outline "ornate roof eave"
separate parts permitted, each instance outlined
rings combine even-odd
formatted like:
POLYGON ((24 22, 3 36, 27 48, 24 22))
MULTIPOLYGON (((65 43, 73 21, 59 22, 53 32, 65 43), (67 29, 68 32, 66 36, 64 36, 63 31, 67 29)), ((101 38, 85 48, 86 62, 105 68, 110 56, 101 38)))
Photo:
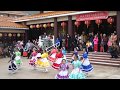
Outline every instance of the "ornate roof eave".
POLYGON ((35 17, 28 19, 18 20, 14 20, 11 22, 22 22, 35 20, 42 19, 46 19, 58 17, 67 16, 72 15, 83 14, 88 13, 97 12, 99 11, 76 11, 74 12, 73 12, 65 14, 53 15, 51 16, 41 17, 33 18, 35 17))

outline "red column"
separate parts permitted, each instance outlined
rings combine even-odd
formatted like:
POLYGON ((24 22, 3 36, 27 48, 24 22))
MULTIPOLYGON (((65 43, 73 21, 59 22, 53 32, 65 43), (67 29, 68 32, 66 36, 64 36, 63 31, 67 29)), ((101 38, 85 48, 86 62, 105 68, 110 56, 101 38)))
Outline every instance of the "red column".
POLYGON ((120 37, 120 11, 117 11, 117 33, 119 39, 120 37))
POLYGON ((57 22, 57 18, 54 18, 54 33, 55 41, 58 35, 57 22))
POLYGON ((72 24, 72 16, 68 16, 68 33, 71 37, 73 35, 72 24))

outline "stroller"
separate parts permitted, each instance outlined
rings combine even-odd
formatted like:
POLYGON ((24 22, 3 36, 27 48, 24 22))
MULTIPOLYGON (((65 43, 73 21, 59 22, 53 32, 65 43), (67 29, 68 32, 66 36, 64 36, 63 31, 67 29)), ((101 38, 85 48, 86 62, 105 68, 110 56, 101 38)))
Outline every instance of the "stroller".
POLYGON ((8 70, 12 72, 12 73, 16 73, 14 72, 18 69, 17 68, 15 61, 15 55, 13 51, 11 54, 10 52, 10 60, 9 59, 8 64, 10 62, 10 64, 8 68, 8 70))

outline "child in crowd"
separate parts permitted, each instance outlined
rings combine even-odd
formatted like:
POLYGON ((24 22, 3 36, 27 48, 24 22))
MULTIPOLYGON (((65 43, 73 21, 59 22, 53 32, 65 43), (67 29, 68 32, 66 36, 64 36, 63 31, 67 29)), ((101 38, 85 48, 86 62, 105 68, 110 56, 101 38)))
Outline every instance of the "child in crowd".
POLYGON ((60 72, 54 77, 57 79, 69 79, 69 76, 68 71, 69 67, 68 64, 67 64, 65 59, 63 59, 60 65, 60 69, 59 67, 60 72))

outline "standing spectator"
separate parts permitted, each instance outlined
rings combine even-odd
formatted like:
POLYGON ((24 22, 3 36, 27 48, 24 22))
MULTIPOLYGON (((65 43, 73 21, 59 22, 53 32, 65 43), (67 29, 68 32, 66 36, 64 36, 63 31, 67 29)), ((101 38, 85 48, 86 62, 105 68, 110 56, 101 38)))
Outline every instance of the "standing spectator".
POLYGON ((101 40, 100 45, 100 52, 104 52, 104 48, 103 37, 102 32, 100 35, 101 40))
POLYGON ((29 39, 25 46, 26 51, 28 51, 28 50, 30 47, 30 43, 31 43, 29 39))
POLYGON ((92 52, 93 50, 94 44, 93 40, 94 38, 93 33, 90 33, 89 38, 89 40, 92 44, 91 48, 92 46, 92 52))
POLYGON ((99 31, 97 34, 98 38, 98 50, 100 53, 100 50, 101 38, 99 31))
POLYGON ((118 37, 116 32, 114 32, 114 42, 117 43, 118 37))
POLYGON ((107 44, 108 46, 108 51, 109 53, 112 45, 111 38, 110 36, 107 44))
POLYGON ((96 34, 93 40, 94 44, 94 51, 97 52, 98 50, 98 38, 96 34))
POLYGON ((58 48, 62 48, 62 35, 60 33, 58 38, 60 42, 60 47, 58 48))
POLYGON ((45 32, 42 38, 47 38, 47 36, 45 32))
POLYGON ((65 42, 66 42, 66 48, 68 52, 69 54, 72 46, 72 39, 70 35, 67 35, 65 42))
POLYGON ((108 48, 107 44, 108 40, 107 36, 105 35, 107 34, 103 34, 103 41, 104 47, 104 51, 107 52, 108 48))
POLYGON ((70 53, 72 45, 72 40, 71 36, 68 36, 68 53, 70 53))
POLYGON ((75 49, 78 45, 76 44, 78 44, 77 41, 77 36, 73 37, 73 45, 75 49))

